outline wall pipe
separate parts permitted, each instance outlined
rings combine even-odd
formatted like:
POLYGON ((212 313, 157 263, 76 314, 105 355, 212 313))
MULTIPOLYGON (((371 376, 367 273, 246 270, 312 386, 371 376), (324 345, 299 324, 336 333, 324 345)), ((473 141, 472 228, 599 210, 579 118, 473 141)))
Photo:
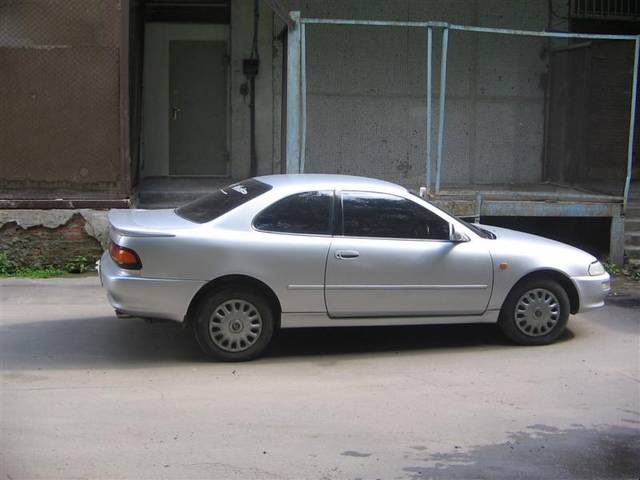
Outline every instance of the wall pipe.
POLYGON ((432 170, 432 140, 431 136, 432 126, 432 38, 433 36, 432 27, 427 27, 427 55, 426 78, 426 192, 430 194, 432 170))
POLYGON ((307 92, 306 69, 306 40, 305 23, 300 23, 300 59, 301 81, 300 89, 301 101, 301 115, 300 160, 300 173, 304 173, 305 169, 306 149, 306 138, 307 116, 307 92))
POLYGON ((506 29, 486 27, 479 27, 452 24, 448 26, 452 30, 499 34, 545 37, 558 38, 578 38, 589 39, 612 40, 636 40, 636 35, 597 34, 581 33, 559 32, 534 31, 511 29, 506 29))
POLYGON ((439 27, 444 28, 448 26, 449 24, 445 22, 431 21, 423 22, 401 21, 364 20, 338 19, 306 18, 300 18, 300 22, 308 24, 322 24, 345 25, 383 26, 419 27, 439 27))
POLYGON ((370 26, 389 26, 412 27, 431 27, 448 28, 452 30, 471 31, 488 33, 546 37, 561 38, 579 38, 609 40, 635 40, 637 36, 633 35, 599 34, 560 32, 534 31, 485 27, 467 26, 438 21, 417 22, 407 21, 360 20, 340 19, 300 18, 299 22, 307 24, 359 25, 370 26))

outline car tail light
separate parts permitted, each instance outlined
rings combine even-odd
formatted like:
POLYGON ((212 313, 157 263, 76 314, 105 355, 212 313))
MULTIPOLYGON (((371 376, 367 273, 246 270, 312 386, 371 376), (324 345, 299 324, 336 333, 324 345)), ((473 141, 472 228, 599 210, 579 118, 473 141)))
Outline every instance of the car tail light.
POLYGON ((129 269, 138 270, 142 268, 141 262, 136 252, 131 249, 124 247, 118 245, 112 242, 110 246, 110 255, 116 264, 122 268, 129 269))

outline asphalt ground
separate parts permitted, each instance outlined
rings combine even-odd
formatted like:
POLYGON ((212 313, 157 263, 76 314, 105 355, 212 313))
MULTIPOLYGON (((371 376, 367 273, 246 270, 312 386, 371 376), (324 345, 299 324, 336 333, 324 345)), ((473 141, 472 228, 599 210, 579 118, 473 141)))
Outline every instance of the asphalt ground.
POLYGON ((543 347, 520 347, 509 344, 492 325, 313 329, 282 331, 266 357, 252 362, 234 364, 205 361, 189 331, 170 323, 148 324, 136 319, 116 319, 95 276, 42 280, 0 279, 0 480, 73 478, 264 479, 470 479, 613 479, 640 478, 640 284, 621 285, 604 309, 571 317, 567 334, 556 344, 543 347))

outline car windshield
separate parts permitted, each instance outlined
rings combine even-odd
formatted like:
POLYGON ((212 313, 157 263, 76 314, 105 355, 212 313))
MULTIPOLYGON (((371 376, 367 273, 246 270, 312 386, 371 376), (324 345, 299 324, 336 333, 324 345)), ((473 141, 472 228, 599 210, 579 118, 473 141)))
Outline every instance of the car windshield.
POLYGON ((203 196, 176 209, 175 213, 185 219, 197 223, 206 223, 228 212, 270 190, 271 186, 254 179, 250 179, 245 181, 230 185, 210 194, 203 196))
POLYGON ((417 196, 428 203, 435 208, 441 211, 454 218, 463 224, 475 233, 483 238, 490 239, 496 239, 496 235, 488 230, 482 228, 475 224, 466 221, 443 208, 431 202, 426 200, 415 193, 411 192, 413 195, 417 196))

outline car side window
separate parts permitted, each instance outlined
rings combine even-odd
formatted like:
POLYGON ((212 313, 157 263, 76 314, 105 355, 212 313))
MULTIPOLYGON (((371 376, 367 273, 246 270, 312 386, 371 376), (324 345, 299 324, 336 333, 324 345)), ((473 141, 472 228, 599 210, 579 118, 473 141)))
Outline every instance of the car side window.
POLYGON ((448 240, 450 235, 448 222, 432 212, 416 203, 404 198, 391 194, 368 192, 342 192, 342 232, 346 236, 415 239, 448 240))
POLYGON ((285 198, 278 201, 261 212, 255 218, 253 224, 256 229, 264 231, 286 233, 311 234, 331 234, 331 224, 333 195, 333 191, 315 191, 296 194, 285 198))

